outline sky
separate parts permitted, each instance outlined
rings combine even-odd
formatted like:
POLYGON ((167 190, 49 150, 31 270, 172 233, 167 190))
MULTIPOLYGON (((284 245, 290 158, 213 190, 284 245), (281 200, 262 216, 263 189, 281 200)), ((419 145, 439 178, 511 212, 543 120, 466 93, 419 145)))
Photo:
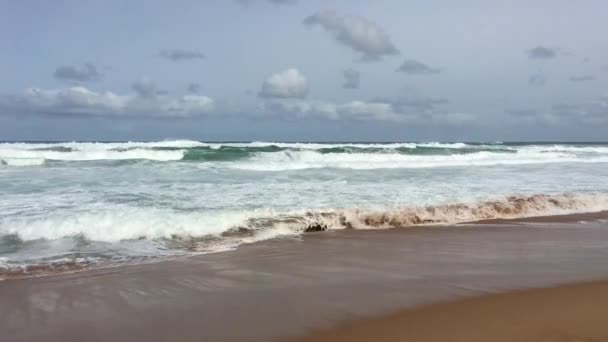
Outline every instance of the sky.
POLYGON ((603 0, 482 1, 394 0, 300 0, 66 1, 0 0, 0 140, 139 140, 188 139, 224 141, 608 141, 608 2, 603 0))

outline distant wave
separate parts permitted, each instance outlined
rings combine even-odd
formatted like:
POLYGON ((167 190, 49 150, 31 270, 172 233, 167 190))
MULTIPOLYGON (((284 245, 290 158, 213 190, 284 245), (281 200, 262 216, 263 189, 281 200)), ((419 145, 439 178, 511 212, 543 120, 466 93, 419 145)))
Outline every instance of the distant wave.
POLYGON ((431 155, 415 155, 396 153, 368 153, 346 154, 335 153, 323 154, 313 151, 283 151, 279 153, 267 154, 259 154, 246 161, 228 166, 232 168, 261 171, 273 171, 296 170, 315 168, 336 168, 359 169, 422 168, 445 167, 475 166, 512 165, 576 162, 591 163, 608 162, 608 155, 585 158, 563 152, 529 152, 525 151, 509 154, 484 151, 473 152, 465 154, 431 155))
POLYGON ((57 162, 131 160, 147 160, 161 162, 179 161, 192 162, 207 162, 209 166, 260 171, 277 171, 313 168, 341 168, 362 169, 440 167, 451 166, 477 166, 573 162, 608 162, 608 146, 546 145, 519 145, 448 143, 376 143, 372 144, 352 143, 329 144, 313 143, 281 143, 263 142, 241 143, 207 143, 185 140, 174 141, 109 143, 86 143, 78 142, 56 143, 0 143, 0 165, 9 166, 36 166, 45 165, 48 161, 57 162))

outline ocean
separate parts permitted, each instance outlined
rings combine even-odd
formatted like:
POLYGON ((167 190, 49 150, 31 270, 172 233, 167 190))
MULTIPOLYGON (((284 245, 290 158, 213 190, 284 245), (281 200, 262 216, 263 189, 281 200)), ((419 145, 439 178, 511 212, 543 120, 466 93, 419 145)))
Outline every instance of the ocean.
POLYGON ((438 142, 368 143, 299 143, 253 142, 218 143, 176 140, 155 142, 90 142, 0 143, 0 278, 156 261, 171 258, 233 250, 244 244, 279 238, 297 238, 306 232, 339 229, 385 229, 399 227, 445 225, 492 219, 568 214, 608 210, 608 143, 442 143, 438 142))

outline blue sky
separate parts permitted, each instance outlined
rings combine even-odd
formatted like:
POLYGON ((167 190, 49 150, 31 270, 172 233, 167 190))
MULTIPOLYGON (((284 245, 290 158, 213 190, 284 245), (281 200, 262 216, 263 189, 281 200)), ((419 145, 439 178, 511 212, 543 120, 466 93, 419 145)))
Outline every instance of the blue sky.
POLYGON ((608 42, 605 38, 607 1, 458 1, 345 1, 283 0, 137 1, 25 1, 0 1, 0 140, 149 140, 177 138, 215 140, 608 140, 605 133, 608 125, 608 42))

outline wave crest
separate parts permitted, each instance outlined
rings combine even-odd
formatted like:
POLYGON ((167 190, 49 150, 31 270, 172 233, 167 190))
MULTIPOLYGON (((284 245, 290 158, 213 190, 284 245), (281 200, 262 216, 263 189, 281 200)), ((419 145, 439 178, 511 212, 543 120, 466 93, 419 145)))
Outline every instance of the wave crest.
POLYGON ((316 168, 339 168, 362 169, 447 167, 533 164, 563 162, 582 163, 608 162, 608 145, 551 145, 448 143, 332 143, 267 143, 263 142, 241 143, 207 143, 184 140, 175 141, 107 143, 83 143, 77 142, 55 143, 0 143, 0 164, 11 166, 32 166, 45 164, 46 161, 61 161, 65 162, 78 161, 131 160, 174 161, 196 162, 203 163, 207 166, 257 171, 280 171, 316 168))
POLYGON ((17 253, 22 246, 29 245, 45 244, 38 256, 25 260, 0 258, 0 280, 5 276, 23 276, 85 269, 165 257, 224 251, 236 248, 240 245, 285 236, 297 236, 304 233, 337 229, 379 229, 458 224, 483 220, 517 218, 608 211, 608 193, 579 193, 574 194, 517 196, 474 203, 455 203, 442 205, 378 209, 316 209, 279 212, 269 209, 235 212, 188 212, 143 208, 115 208, 106 212, 75 213, 18 222, 0 222, 0 242, 4 249, 17 253), (75 252, 90 245, 96 248, 85 253, 75 252))
POLYGON ((346 228, 385 228, 404 227, 434 224, 453 224, 494 219, 507 219, 551 215, 570 214, 580 212, 590 212, 608 210, 608 194, 590 194, 582 195, 566 194, 564 195, 552 195, 512 196, 504 199, 470 204, 450 204, 435 206, 405 208, 394 210, 373 212, 357 210, 347 210, 339 213, 333 223, 337 223, 346 228))
POLYGON ((430 206, 419 206, 381 209, 305 209, 280 212, 270 209, 260 209, 249 211, 227 212, 186 212, 148 208, 116 208, 107 212, 75 213, 41 219, 5 222, 0 225, 0 235, 14 235, 25 241, 41 239, 55 239, 80 236, 92 241, 114 242, 123 240, 158 239, 174 240, 186 237, 230 237, 242 235, 254 235, 262 231, 280 230, 282 234, 289 233, 301 233, 307 230, 340 229, 368 229, 405 227, 436 224, 453 224, 492 219, 504 219, 551 215, 557 215, 608 210, 608 193, 587 193, 581 194, 514 196, 501 199, 471 203, 458 203, 430 206))

